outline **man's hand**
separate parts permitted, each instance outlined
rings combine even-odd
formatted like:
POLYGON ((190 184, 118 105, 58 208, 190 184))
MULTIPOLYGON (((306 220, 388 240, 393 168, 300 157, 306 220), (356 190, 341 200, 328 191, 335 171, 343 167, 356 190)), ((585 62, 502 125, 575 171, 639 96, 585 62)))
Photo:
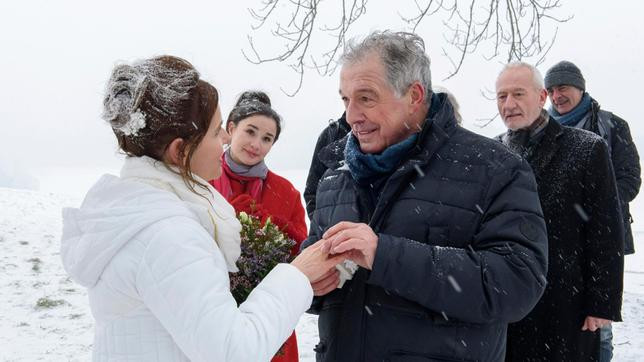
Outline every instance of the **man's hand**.
POLYGON ((605 319, 596 317, 588 316, 587 316, 582 327, 582 331, 584 331, 588 330, 592 332, 594 332, 600 328, 611 324, 612 321, 610 320, 605 319))
POLYGON ((327 241, 326 246, 331 254, 347 253, 348 259, 365 268, 371 270, 373 263, 378 242, 378 237, 368 225, 363 223, 344 222, 340 222, 327 230, 322 237, 327 241))

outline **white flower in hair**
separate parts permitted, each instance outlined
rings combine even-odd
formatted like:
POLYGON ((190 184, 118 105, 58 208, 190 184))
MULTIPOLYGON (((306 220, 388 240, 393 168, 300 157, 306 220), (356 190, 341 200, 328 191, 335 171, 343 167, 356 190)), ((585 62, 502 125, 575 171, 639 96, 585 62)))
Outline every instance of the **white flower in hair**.
POLYGON ((127 136, 137 136, 139 130, 145 128, 146 124, 146 119, 145 115, 142 111, 138 110, 130 114, 129 121, 124 124, 116 129, 122 133, 127 136))
POLYGON ((102 118, 110 124, 113 130, 121 134, 134 137, 141 136, 141 130, 156 123, 155 113, 147 114, 141 110, 143 99, 147 97, 148 107, 151 107, 163 117, 171 118, 177 114, 180 101, 188 98, 190 92, 197 84, 200 75, 194 70, 178 70, 165 65, 158 59, 151 59, 137 62, 132 65, 122 64, 115 67, 107 84, 104 99, 104 107, 102 118))

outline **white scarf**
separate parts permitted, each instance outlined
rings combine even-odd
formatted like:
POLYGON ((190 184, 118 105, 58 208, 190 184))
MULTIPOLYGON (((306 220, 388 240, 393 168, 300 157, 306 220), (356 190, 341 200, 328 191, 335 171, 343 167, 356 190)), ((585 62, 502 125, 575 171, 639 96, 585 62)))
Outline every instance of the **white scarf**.
POLYGON ((208 191, 194 184, 194 188, 197 194, 188 188, 181 176, 172 172, 161 162, 146 156, 140 157, 127 157, 120 173, 121 178, 145 183, 154 187, 168 191, 174 194, 185 203, 188 207, 198 218, 200 223, 213 238, 223 255, 229 272, 238 272, 236 262, 240 255, 240 237, 241 225, 236 217, 234 208, 209 184, 197 175, 193 174, 194 179, 207 186, 208 191))

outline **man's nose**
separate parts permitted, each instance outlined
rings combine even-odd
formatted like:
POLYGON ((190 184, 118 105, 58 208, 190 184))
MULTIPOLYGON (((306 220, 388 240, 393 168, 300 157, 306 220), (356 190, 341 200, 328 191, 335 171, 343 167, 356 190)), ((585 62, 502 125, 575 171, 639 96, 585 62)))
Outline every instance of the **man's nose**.
POLYGON ((503 108, 513 108, 516 104, 516 102, 514 98, 510 95, 508 95, 504 101, 503 104, 503 108))
POLYGON ((363 117, 361 115, 362 113, 360 109, 355 104, 355 103, 350 101, 347 105, 345 110, 346 112, 346 118, 347 122, 351 125, 363 121, 363 117))

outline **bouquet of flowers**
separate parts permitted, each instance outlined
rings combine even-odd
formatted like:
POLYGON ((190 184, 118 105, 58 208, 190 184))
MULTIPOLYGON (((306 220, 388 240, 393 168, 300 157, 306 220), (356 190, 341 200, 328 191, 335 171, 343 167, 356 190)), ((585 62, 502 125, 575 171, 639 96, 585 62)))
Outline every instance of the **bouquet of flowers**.
POLYGON ((265 276, 279 263, 289 262, 292 260, 291 251, 296 242, 288 237, 267 217, 263 226, 261 219, 242 211, 237 215, 242 226, 241 235, 241 254, 237 262, 239 272, 230 274, 231 291, 238 304, 242 303, 265 276))

